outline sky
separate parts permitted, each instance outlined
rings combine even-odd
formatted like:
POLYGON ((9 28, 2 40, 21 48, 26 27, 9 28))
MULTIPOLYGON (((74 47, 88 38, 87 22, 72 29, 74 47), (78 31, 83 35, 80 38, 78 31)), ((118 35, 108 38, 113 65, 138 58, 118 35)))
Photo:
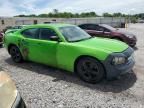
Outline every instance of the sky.
POLYGON ((53 11, 53 9, 58 9, 60 13, 61 12, 65 12, 63 11, 75 13, 88 12, 93 11, 100 15, 103 15, 101 14, 107 12, 112 13, 121 12, 127 14, 144 13, 144 0, 0 0, 0 16, 13 16, 21 14, 29 15, 30 14, 36 14, 36 15, 44 13, 48 13, 53 11))

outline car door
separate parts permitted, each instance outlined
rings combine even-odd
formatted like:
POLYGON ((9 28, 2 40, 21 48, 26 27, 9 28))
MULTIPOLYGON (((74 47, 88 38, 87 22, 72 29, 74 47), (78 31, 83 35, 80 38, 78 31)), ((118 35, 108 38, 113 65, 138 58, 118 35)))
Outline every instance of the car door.
POLYGON ((103 28, 103 36, 106 38, 110 38, 111 32, 110 30, 104 27, 103 28))
POLYGON ((58 41, 52 41, 51 38, 53 36, 58 36, 56 32, 54 32, 56 31, 50 28, 40 28, 39 33, 39 39, 37 41, 39 51, 38 52, 41 64, 42 63, 47 64, 53 66, 57 66, 57 59, 56 57, 57 47, 59 43, 58 41))
POLYGON ((96 35, 96 36, 101 37, 107 38, 110 34, 110 31, 107 29, 101 26, 97 25, 95 28, 97 34, 96 35))

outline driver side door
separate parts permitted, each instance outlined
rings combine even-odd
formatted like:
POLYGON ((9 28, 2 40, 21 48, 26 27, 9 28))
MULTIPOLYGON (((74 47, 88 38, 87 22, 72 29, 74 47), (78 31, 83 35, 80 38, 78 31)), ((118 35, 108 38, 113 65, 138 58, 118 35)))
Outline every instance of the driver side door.
POLYGON ((57 41, 51 40, 52 35, 53 36, 57 36, 58 37, 57 33, 55 32, 56 31, 50 28, 40 28, 39 33, 39 39, 37 40, 38 48, 37 46, 38 51, 37 52, 39 56, 40 60, 39 62, 45 64, 56 67, 57 65, 57 48, 59 44, 59 42, 57 41))

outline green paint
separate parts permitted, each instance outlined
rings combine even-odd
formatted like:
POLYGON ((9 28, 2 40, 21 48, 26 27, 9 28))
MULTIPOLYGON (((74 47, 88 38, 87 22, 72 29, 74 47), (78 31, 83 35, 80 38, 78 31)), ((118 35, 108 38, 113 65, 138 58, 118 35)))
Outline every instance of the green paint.
POLYGON ((121 52, 128 48, 128 47, 129 46, 124 43, 119 41, 108 39, 97 38, 93 38, 77 42, 70 42, 66 41, 66 40, 62 34, 59 30, 60 27, 74 26, 75 25, 61 24, 45 24, 41 25, 34 25, 28 26, 21 30, 19 30, 13 33, 7 33, 5 36, 5 46, 7 49, 9 45, 12 44, 17 45, 19 48, 25 60, 28 60, 44 64, 60 68, 73 72, 74 70, 74 64, 77 58, 84 55, 94 57, 101 61, 104 61, 109 55, 110 54, 114 52, 121 52), (34 39, 26 38, 23 36, 21 34, 22 31, 30 28, 49 28, 54 30, 60 38, 61 42, 46 40, 34 39), (24 43, 23 41, 24 39, 24 43))

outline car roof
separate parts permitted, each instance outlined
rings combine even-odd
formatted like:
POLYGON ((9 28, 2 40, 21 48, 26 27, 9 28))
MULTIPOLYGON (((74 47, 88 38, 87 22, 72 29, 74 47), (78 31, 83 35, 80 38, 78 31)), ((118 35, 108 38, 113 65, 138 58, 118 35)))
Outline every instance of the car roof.
POLYGON ((100 24, 88 23, 83 23, 85 24, 81 24, 78 26, 83 25, 98 25, 100 24))
POLYGON ((36 24, 34 25, 28 25, 25 27, 55 27, 53 28, 57 27, 56 28, 68 26, 75 26, 71 24, 36 24))

